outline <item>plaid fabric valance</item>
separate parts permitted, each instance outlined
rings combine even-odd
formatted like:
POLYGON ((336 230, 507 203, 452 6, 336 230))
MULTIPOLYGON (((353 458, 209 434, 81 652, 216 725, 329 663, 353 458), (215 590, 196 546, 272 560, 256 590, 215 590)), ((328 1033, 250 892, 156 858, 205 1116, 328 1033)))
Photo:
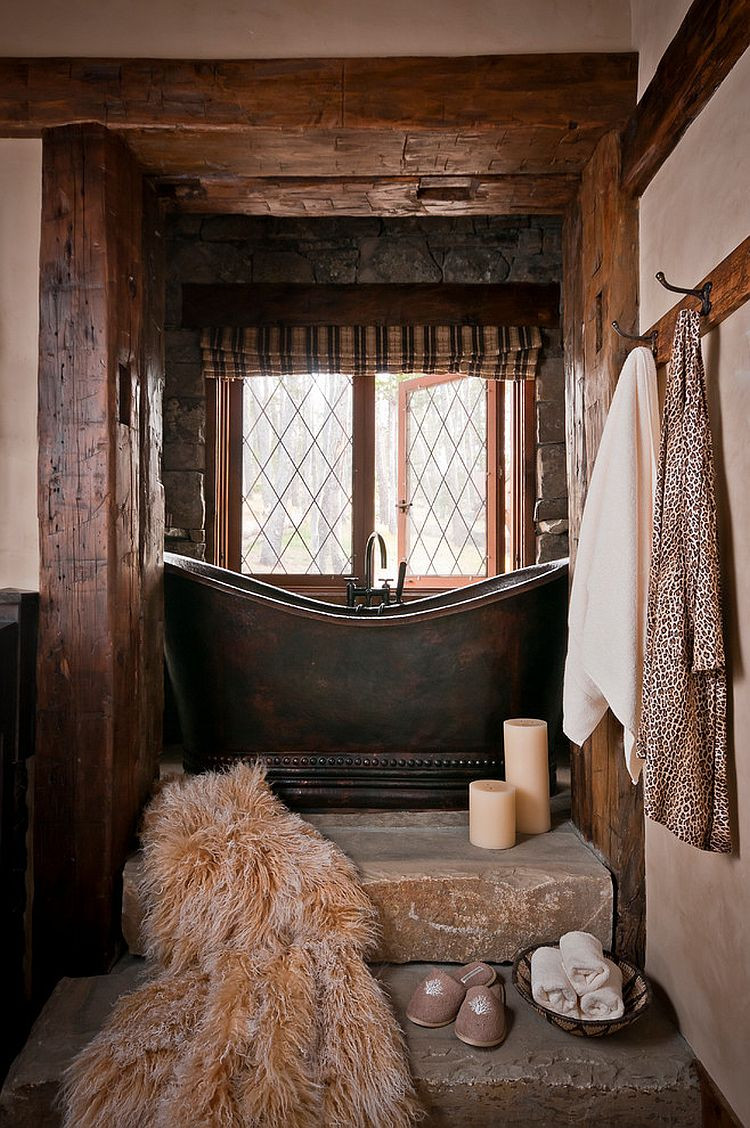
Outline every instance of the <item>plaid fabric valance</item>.
POLYGON ((379 372, 441 374, 459 373, 499 380, 525 380, 534 378, 541 344, 541 332, 535 327, 475 326, 457 324, 441 326, 412 325, 396 326, 267 326, 240 329, 232 328, 205 330, 202 337, 204 376, 219 379, 243 379, 258 376, 329 372, 357 375, 373 375, 379 372))

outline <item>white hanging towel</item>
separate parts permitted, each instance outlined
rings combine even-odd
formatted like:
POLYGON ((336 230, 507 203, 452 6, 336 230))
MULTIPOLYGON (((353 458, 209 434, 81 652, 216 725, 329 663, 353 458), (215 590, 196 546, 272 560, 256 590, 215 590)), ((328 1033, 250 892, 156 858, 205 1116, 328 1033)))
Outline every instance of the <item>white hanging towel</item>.
POLYGON ((660 422, 655 361, 649 348, 637 347, 628 355, 619 378, 602 435, 585 502, 574 569, 569 606, 569 638, 564 681, 564 733, 578 746, 588 738, 609 707, 625 729, 625 761, 634 784, 638 780, 642 764, 633 751, 639 721, 654 500, 658 458, 660 422))

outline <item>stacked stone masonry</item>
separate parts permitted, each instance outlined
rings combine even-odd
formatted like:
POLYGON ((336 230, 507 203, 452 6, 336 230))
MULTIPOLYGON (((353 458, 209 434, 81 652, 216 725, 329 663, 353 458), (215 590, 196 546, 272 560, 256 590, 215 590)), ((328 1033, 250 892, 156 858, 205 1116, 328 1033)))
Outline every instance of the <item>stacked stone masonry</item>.
MULTIPOLYGON (((166 549, 201 559, 205 556, 205 445, 206 411, 198 332, 181 328, 181 290, 183 283, 420 283, 560 282, 561 274, 561 224, 558 217, 357 218, 303 219, 263 217, 186 215, 171 217, 168 242, 166 365, 163 474, 167 524, 166 549)), ((535 518, 538 560, 547 561, 567 555, 567 491, 565 473, 563 369, 560 333, 544 332, 544 349, 537 382, 537 482, 535 518)))

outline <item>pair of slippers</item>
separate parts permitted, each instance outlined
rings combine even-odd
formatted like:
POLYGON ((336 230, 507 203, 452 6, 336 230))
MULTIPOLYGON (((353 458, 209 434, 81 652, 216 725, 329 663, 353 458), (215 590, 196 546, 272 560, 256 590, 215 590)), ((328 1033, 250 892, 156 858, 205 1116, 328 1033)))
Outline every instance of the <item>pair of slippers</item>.
POLYGON ((438 1028, 455 1021, 455 1033, 459 1039, 470 1046, 488 1048, 500 1045, 504 1040, 507 1032, 504 988, 493 968, 482 962, 474 962, 454 970, 434 969, 420 982, 412 995, 405 1014, 412 1023, 429 1028, 438 1028))

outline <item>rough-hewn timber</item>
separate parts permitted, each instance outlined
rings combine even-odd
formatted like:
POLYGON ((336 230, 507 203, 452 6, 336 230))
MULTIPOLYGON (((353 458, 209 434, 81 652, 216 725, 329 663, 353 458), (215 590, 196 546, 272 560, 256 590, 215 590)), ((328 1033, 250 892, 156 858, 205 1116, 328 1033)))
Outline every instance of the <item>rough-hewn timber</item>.
POLYGON ((630 118, 624 137, 622 173, 623 186, 634 195, 640 196, 669 155, 676 147, 685 131, 700 113, 734 65, 750 44, 750 0, 694 0, 675 36, 665 52, 650 83, 630 118))
MULTIPOLYGON (((619 372, 629 346, 611 330, 610 322, 616 318, 625 328, 637 324, 637 205, 620 188, 620 144, 615 132, 603 137, 583 175, 577 204, 568 217, 564 233, 563 314, 565 346, 569 504, 571 558, 574 562, 585 496, 602 431, 619 372)), ((641 786, 633 787, 624 765, 621 727, 609 712, 584 746, 572 751, 573 819, 585 838, 596 848, 612 870, 615 883, 616 911, 615 943, 618 952, 642 962, 644 951, 645 929, 644 838, 641 786)))
MULTIPOLYGON (((40 616, 34 829, 34 972, 40 989, 62 974, 106 969, 118 950, 117 908, 120 874, 140 809, 156 771, 161 695, 161 600, 160 559, 163 523, 159 481, 161 348, 160 341, 158 235, 145 229, 142 173, 123 142, 100 125, 67 127, 46 132, 43 145, 39 405, 40 616)), ((157 218, 153 199, 145 210, 150 226, 157 218)))
POLYGON ((432 215, 436 216, 469 215, 559 214, 564 212, 577 191, 577 175, 564 173, 538 174, 510 173, 498 176, 484 175, 460 178, 469 182, 465 190, 454 187, 459 177, 383 176, 366 179, 361 177, 197 177, 193 179, 165 181, 160 184, 160 192, 182 212, 290 216, 306 217, 320 215, 367 216, 432 215))
POLYGON ((379 283, 323 284, 245 284, 183 284, 182 326, 189 328, 233 326, 244 327, 268 324, 338 324, 383 325, 464 323, 553 327, 559 324, 560 293, 558 284, 514 283, 487 284, 425 283, 397 284, 379 283))

